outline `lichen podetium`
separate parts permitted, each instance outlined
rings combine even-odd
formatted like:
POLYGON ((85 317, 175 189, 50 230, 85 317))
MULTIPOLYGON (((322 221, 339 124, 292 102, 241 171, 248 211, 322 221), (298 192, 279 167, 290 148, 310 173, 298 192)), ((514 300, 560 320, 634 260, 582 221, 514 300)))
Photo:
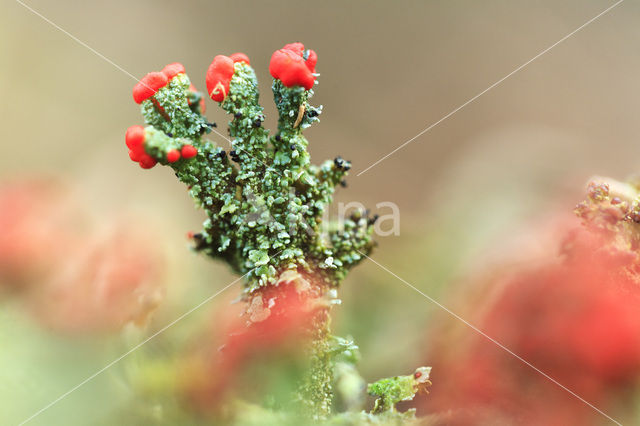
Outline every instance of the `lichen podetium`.
POLYGON ((265 116, 260 104, 257 78, 247 56, 239 53, 228 56, 218 55, 213 60, 206 74, 207 93, 230 116, 229 133, 233 149, 229 153, 205 137, 216 126, 204 117, 204 95, 195 89, 181 64, 175 63, 166 66, 162 71, 148 74, 133 88, 134 101, 139 102, 147 127, 133 126, 127 132, 126 141, 131 159, 147 169, 158 163, 172 168, 178 179, 187 185, 191 196, 207 215, 202 231, 192 235, 194 250, 224 261, 237 273, 245 276, 243 293, 250 322, 262 321, 268 309, 265 292, 277 286, 291 285, 312 302, 314 312, 310 328, 311 342, 307 349, 311 360, 310 372, 300 387, 300 399, 313 418, 326 418, 331 412, 333 361, 336 352, 329 329, 329 312, 331 305, 337 302, 336 289, 349 271, 373 248, 373 219, 365 212, 357 212, 342 221, 342 226, 322 223, 325 211, 331 203, 335 187, 342 182, 351 166, 350 162, 338 157, 319 166, 311 164, 303 131, 317 121, 322 109, 309 104, 317 76, 315 69, 317 54, 300 43, 291 43, 273 53, 270 65, 274 98, 279 115, 277 132, 273 135, 263 126, 265 116))

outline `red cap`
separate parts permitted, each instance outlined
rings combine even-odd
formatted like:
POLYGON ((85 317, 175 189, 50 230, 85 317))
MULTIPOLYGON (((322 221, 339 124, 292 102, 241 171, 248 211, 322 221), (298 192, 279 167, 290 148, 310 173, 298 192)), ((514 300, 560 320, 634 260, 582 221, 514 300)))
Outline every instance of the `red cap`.
POLYGON ((133 97, 135 102, 139 104, 153 95, 161 88, 167 85, 168 81, 166 75, 160 72, 151 72, 144 76, 133 88, 133 97))
POLYGON ((308 69, 313 73, 315 73, 315 68, 317 61, 318 58, 316 52, 313 50, 309 50, 308 58, 307 59, 305 63, 306 63, 308 69))
POLYGON ((135 125, 128 128, 126 132, 125 139, 126 145, 129 149, 134 150, 140 148, 143 144, 145 140, 145 131, 143 127, 139 125, 135 125))
POLYGON ((173 163, 179 160, 180 158, 180 153, 178 150, 174 149, 170 150, 169 150, 166 155, 167 160, 169 163, 173 163))
POLYGON ((164 67, 161 72, 166 76, 168 80, 170 80, 177 75, 182 73, 186 73, 185 67, 180 63, 179 62, 175 62, 170 64, 169 64, 164 67))
POLYGON ((141 159, 144 152, 139 150, 129 150, 129 156, 131 160, 135 162, 139 162, 141 159))
POLYGON ((229 92, 229 85, 234 73, 234 63, 231 58, 223 55, 217 55, 213 60, 208 69, 206 75, 206 81, 207 91, 209 95, 214 101, 221 102, 225 99, 229 92))
POLYGON ((304 52, 304 46, 303 44, 299 42, 294 42, 296 43, 290 43, 285 45, 282 49, 286 50, 290 50, 294 52, 298 55, 302 57, 304 52))
POLYGON ((154 158, 149 155, 145 153, 143 153, 141 158, 139 162, 140 167, 144 169, 149 169, 155 166, 157 162, 154 158))
POLYGON ((286 44, 282 49, 275 51, 271 58, 269 69, 272 76, 277 79, 281 80, 285 87, 302 86, 307 90, 311 89, 315 81, 315 76, 313 75, 317 61, 317 55, 313 50, 309 50, 309 54, 306 62, 303 56, 304 52, 304 45, 301 43, 286 44))
POLYGON ((196 148, 191 145, 184 145, 181 150, 181 154, 183 158, 188 159, 192 158, 196 156, 198 152, 196 148))
POLYGON ((250 61, 247 55, 241 52, 237 52, 230 55, 229 56, 230 60, 231 58, 234 63, 240 62, 244 62, 248 65, 250 65, 250 61))

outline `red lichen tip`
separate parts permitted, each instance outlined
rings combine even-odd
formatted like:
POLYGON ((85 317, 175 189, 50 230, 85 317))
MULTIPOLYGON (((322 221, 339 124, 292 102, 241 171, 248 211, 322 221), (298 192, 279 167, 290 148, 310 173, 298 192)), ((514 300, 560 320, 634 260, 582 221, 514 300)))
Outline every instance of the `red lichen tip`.
POLYGON ((145 131, 143 127, 139 125, 135 125, 128 128, 126 132, 125 139, 126 145, 129 149, 134 150, 139 149, 143 144, 145 140, 145 131))
POLYGON ((152 157, 146 153, 144 144, 146 135, 143 127, 138 125, 128 127, 125 137, 126 146, 129 148, 129 156, 132 161, 138 162, 141 167, 145 169, 151 168, 158 162, 152 157))
POLYGON ((308 69, 313 73, 315 73, 315 67, 317 63, 317 59, 318 59, 316 52, 313 50, 309 50, 308 52, 308 56, 305 63, 308 69))
POLYGON ((234 73, 234 62, 230 57, 222 55, 216 55, 210 65, 206 74, 206 82, 207 92, 213 101, 223 102, 228 94, 229 92, 229 85, 234 73))
POLYGON ((149 169, 155 166, 157 162, 154 158, 149 155, 145 153, 143 153, 139 162, 140 167, 144 169, 149 169))
POLYGON ((135 162, 139 162, 143 153, 143 152, 131 150, 129 150, 129 156, 131 160, 135 162))
POLYGON ((126 146, 129 148, 129 156, 131 160, 135 162, 139 162, 143 157, 146 154, 144 148, 145 135, 145 131, 142 126, 136 125, 128 128, 125 137, 126 146))
POLYGON ((196 148, 194 146, 190 145, 184 145, 181 150, 181 154, 183 158, 188 159, 192 158, 196 156, 198 152, 196 148))
POLYGON ((170 150, 169 150, 166 155, 167 160, 169 163, 173 163, 179 160, 181 156, 180 152, 178 150, 174 149, 170 150))
POLYGON ((303 43, 290 43, 273 53, 270 63, 269 68, 272 77, 281 80, 283 84, 287 87, 301 86, 308 90, 312 88, 315 81, 315 66, 317 62, 317 54, 312 50, 308 50, 306 60, 304 57, 305 52, 303 43))
POLYGON ((248 65, 250 65, 250 61, 247 55, 241 52, 237 52, 230 55, 229 56, 230 60, 231 58, 234 63, 240 62, 244 62, 248 65))
POLYGON ((139 104, 154 95, 161 88, 167 85, 168 81, 166 75, 161 72, 151 72, 144 76, 134 87, 132 92, 134 101, 139 104))
POLYGON ((176 62, 169 64, 164 67, 161 72, 166 76, 168 80, 170 80, 177 75, 182 73, 182 74, 186 73, 185 67, 181 63, 177 62, 176 62))

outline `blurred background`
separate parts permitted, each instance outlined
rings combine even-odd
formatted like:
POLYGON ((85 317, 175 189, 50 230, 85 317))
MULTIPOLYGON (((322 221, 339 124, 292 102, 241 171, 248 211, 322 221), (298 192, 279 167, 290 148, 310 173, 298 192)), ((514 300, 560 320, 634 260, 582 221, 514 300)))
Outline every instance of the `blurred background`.
MULTIPOLYGON (((374 259, 445 305, 455 307, 476 269, 504 254, 503 243, 526 233, 558 212, 569 213, 583 197, 585 183, 593 174, 624 178, 640 170, 637 111, 640 106, 637 77, 640 66, 640 5, 630 1, 623 3, 361 176, 355 175, 613 4, 607 0, 529 1, 337 1, 309 2, 119 1, 101 2, 28 0, 24 2, 114 63, 107 62, 15 1, 3 1, 0 16, 0 141, 0 179, 5 182, 36 178, 65 182, 94 225, 120 219, 147 232, 144 242, 162 252, 164 301, 144 328, 127 327, 123 334, 68 336, 43 327, 8 301, 0 309, 0 424, 20 423, 127 350, 236 279, 224 266, 187 251, 186 231, 199 230, 204 214, 195 210, 183 186, 163 167, 144 172, 129 160, 123 141, 126 128, 143 121, 130 93, 136 79, 173 61, 183 62, 195 87, 203 89, 205 71, 215 54, 248 53, 261 85, 268 129, 276 127, 267 66, 272 52, 288 42, 300 41, 318 53, 319 82, 313 102, 324 105, 321 123, 306 131, 315 163, 340 155, 354 163, 347 189, 338 189, 337 201, 359 201, 373 208, 382 201, 396 202, 401 212, 401 235, 380 238, 374 259)), ((334 311, 336 334, 353 336, 363 355, 360 370, 366 380, 412 372, 417 365, 428 363, 429 333, 434 324, 450 320, 441 309, 371 262, 365 262, 350 274, 342 289, 343 304, 334 311)), ((129 362, 115 365, 32 420, 31 424, 107 424, 135 399, 126 379, 129 362)), ((130 357, 160 357, 186 344, 240 293, 238 284, 175 325, 130 357)), ((224 133, 228 118, 210 100, 207 115, 224 133)), ((434 375, 433 393, 446 378, 434 375)), ((55 253, 59 240, 52 238, 48 250, 55 253)), ((209 137, 225 147, 227 142, 213 134, 209 137)), ((40 214, 46 221, 50 209, 43 207, 40 214)))

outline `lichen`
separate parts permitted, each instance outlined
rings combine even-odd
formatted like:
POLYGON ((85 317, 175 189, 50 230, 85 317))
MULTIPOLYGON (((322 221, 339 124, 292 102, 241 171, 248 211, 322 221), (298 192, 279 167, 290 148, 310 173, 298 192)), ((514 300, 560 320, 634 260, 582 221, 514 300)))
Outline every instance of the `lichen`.
POLYGON ((308 104, 314 92, 298 86, 288 88, 275 78, 272 87, 279 116, 277 133, 273 135, 263 127, 265 116, 259 101, 258 84, 254 70, 244 62, 236 62, 229 92, 220 105, 231 117, 229 132, 233 149, 228 154, 206 137, 212 126, 200 113, 197 100, 202 94, 191 92, 189 77, 184 72, 174 77, 152 97, 143 101, 141 107, 147 126, 145 130, 145 151, 161 164, 171 167, 180 181, 188 185, 189 193, 208 216, 201 232, 194 234, 194 249, 214 258, 223 259, 237 272, 247 276, 245 289, 248 294, 263 286, 275 284, 282 271, 294 270, 308 273, 320 278, 329 286, 337 286, 351 268, 363 259, 360 252, 369 253, 372 247, 373 221, 360 211, 345 220, 342 228, 322 223, 324 213, 332 201, 335 188, 345 177, 351 165, 339 157, 317 166, 311 164, 303 131, 318 120, 323 108, 308 104), (187 145, 195 147, 198 154, 193 158, 182 158, 172 163, 167 160, 167 152, 180 149, 187 145))
MULTIPOLYGON (((313 320, 305 326, 310 343, 304 348, 309 360, 309 368, 295 396, 306 413, 304 417, 316 420, 329 420, 333 402, 334 370, 340 367, 351 375, 351 386, 343 382, 339 388, 354 409, 364 394, 364 383, 354 370, 359 351, 353 341, 331 336, 329 310, 338 301, 336 290, 351 268, 358 264, 375 247, 372 237, 376 216, 368 217, 368 211, 355 211, 350 217, 329 223, 323 223, 337 185, 343 185, 352 164, 339 156, 318 166, 311 163, 304 131, 318 121, 323 108, 308 103, 314 94, 316 54, 299 43, 293 43, 275 52, 269 69, 273 77, 272 90, 279 117, 275 135, 264 128, 265 116, 259 101, 258 80, 246 54, 217 55, 206 73, 208 93, 230 117, 228 132, 232 149, 228 153, 207 137, 217 125, 204 118, 203 94, 194 89, 181 63, 168 64, 160 73, 150 73, 133 88, 134 100, 140 104, 147 127, 134 126, 126 133, 130 158, 148 169, 158 163, 172 168, 177 178, 187 186, 189 193, 207 216, 201 231, 192 234, 194 250, 225 262, 236 272, 245 277, 244 292, 248 328, 267 320, 272 315, 270 303, 277 299, 272 290, 292 287, 310 301, 313 320)), ((389 379, 370 386, 370 391, 381 396, 374 412, 384 413, 385 419, 393 421, 410 417, 392 411, 395 403, 420 389, 418 378, 389 379)), ((381 423, 370 413, 352 414, 338 421, 381 423)))
POLYGON ((397 376, 390 378, 385 378, 368 385, 367 390, 369 394, 377 397, 372 413, 375 414, 386 412, 395 412, 395 405, 399 402, 412 400, 418 392, 426 392, 427 387, 431 385, 429 379, 431 367, 419 367, 413 374, 409 375, 397 376))

